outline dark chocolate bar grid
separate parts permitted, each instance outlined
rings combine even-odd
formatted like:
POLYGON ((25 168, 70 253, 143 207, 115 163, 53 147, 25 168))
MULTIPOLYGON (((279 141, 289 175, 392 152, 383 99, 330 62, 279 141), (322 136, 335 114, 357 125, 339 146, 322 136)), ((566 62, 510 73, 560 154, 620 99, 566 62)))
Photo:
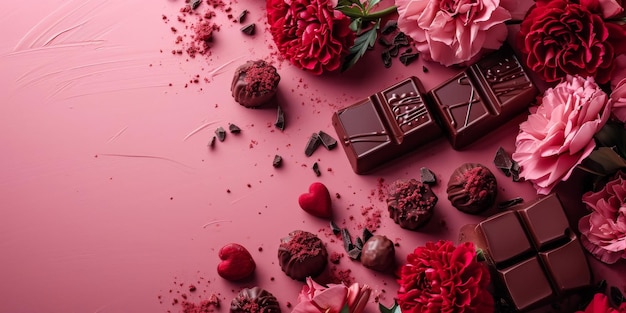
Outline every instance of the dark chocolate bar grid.
POLYGON ((379 165, 440 137, 442 132, 446 134, 454 149, 461 149, 504 123, 527 108, 537 95, 538 91, 509 47, 506 46, 478 62, 426 94, 417 78, 410 77, 355 104, 335 112, 331 119, 354 171, 359 174, 366 173, 379 165))

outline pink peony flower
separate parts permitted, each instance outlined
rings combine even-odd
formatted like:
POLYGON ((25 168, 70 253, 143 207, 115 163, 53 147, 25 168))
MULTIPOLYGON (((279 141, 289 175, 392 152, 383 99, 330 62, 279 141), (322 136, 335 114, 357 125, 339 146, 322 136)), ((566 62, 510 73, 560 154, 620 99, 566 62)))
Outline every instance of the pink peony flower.
POLYGON ((309 277, 307 277, 306 284, 302 289, 298 297, 298 303, 294 308, 292 313, 340 313, 346 305, 349 313, 362 313, 369 299, 371 291, 370 287, 366 285, 360 286, 357 282, 348 287, 342 284, 330 284, 326 287, 315 282, 309 277))
POLYGON ((621 258, 626 259, 626 172, 618 172, 614 179, 608 182, 603 189, 597 192, 587 192, 582 196, 582 200, 592 212, 579 220, 579 230, 581 233, 581 240, 586 249, 597 258, 606 263, 611 264, 616 262, 621 258))
POLYGON ((398 27, 415 41, 417 50, 426 58, 440 63, 447 66, 468 62, 478 58, 485 49, 498 49, 506 38, 507 34, 507 29, 504 22, 511 18, 510 12, 500 6, 500 0, 395 0, 399 14, 398 27))
POLYGON ((530 109, 531 113, 526 121, 520 124, 520 132, 516 139, 516 150, 511 157, 521 166, 520 177, 532 182, 539 194, 548 194, 558 182, 568 179, 576 166, 594 150, 595 144, 593 137, 595 133, 601 129, 610 116, 610 104, 607 94, 595 83, 594 79, 590 77, 586 79, 576 76, 567 76, 565 80, 554 87, 546 90, 539 105, 530 109))
POLYGON ((619 308, 615 309, 610 306, 607 296, 601 293, 595 293, 593 300, 589 303, 584 311, 578 311, 575 313, 622 313, 626 312, 626 302, 621 304, 619 308))
POLYGON ((398 273, 400 286, 397 301, 403 313, 438 313, 442 312, 473 313, 494 312, 494 301, 487 288, 490 282, 490 276, 487 267, 476 260, 476 251, 473 243, 465 242, 455 247, 451 241, 439 241, 437 242, 429 242, 424 246, 417 247, 412 254, 407 255, 407 263, 400 268, 398 273))
POLYGON ((611 94, 610 99, 612 103, 612 116, 623 123, 626 123, 626 78, 624 78, 615 86, 611 94))

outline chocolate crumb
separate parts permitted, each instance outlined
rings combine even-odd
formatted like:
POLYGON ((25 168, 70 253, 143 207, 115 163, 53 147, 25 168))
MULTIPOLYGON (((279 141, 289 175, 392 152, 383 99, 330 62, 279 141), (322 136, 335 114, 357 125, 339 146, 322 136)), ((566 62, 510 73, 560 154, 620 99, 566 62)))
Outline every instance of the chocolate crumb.
POLYGON ((331 136, 325 132, 323 131, 319 131, 318 134, 320 140, 322 145, 328 150, 332 150, 333 149, 337 146, 337 140, 336 140, 331 136))
POLYGON ((216 136, 212 136, 212 137, 208 144, 209 147, 213 148, 215 145, 216 140, 216 136))
POLYGON ((305 156, 310 157, 320 145, 321 143, 320 137, 317 133, 313 133, 309 139, 305 148, 305 156))
POLYGON ((281 130, 281 131, 285 129, 286 124, 285 123, 285 116, 283 111, 279 105, 277 108, 277 118, 274 124, 277 128, 281 130))
POLYGON ((500 211, 501 210, 507 209, 513 206, 523 202, 523 198, 519 197, 518 197, 498 203, 497 207, 500 211))
POLYGON ((243 10, 238 17, 238 22, 242 24, 244 22, 245 22, 247 15, 250 12, 247 10, 243 10))
POLYGON ((436 177, 433 172, 429 169, 425 167, 421 167, 420 169, 420 173, 421 181, 426 184, 433 185, 435 185, 437 181, 436 178, 436 177))
POLYGON ((190 292, 195 292, 197 289, 195 285, 189 285, 189 287, 188 287, 190 292))
POLYGON ((423 65, 422 70, 424 73, 428 73, 429 72, 428 68, 427 68, 424 66, 423 65))
POLYGON ((321 172, 319 168, 319 166, 317 162, 315 162, 312 167, 312 169, 316 175, 317 177, 321 176, 321 172))
POLYGON ((255 25, 256 24, 252 23, 241 28, 241 32, 247 35, 251 36, 255 34, 255 25))
POLYGON ((241 130, 237 125, 233 124, 229 124, 229 129, 230 133, 237 134, 241 132, 241 130))
POLYGON ((282 165, 283 158, 279 155, 275 155, 274 159, 272 164, 274 168, 280 168, 282 165))
POLYGON ((386 50, 382 53, 381 57, 382 56, 383 63, 385 67, 386 68, 387 68, 391 67, 392 63, 392 59, 390 54, 389 51, 390 50, 386 50))
POLYGON ((393 32, 397 29, 397 20, 388 20, 384 27, 382 28, 381 32, 383 35, 387 35, 392 33, 393 32))
POLYGON ((219 141, 222 142, 225 140, 226 136, 226 132, 223 127, 218 127, 215 131, 216 136, 219 141))

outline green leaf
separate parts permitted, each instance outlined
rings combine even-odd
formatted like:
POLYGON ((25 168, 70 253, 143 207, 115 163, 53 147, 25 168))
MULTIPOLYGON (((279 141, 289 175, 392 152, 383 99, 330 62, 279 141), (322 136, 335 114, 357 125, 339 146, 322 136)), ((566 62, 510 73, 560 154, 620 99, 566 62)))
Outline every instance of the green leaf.
POLYGON ((478 261, 481 262, 486 261, 486 258, 483 250, 481 249, 476 249, 476 256, 478 261))
POLYGON ((615 150, 609 147, 600 147, 592 152, 587 159, 597 165, 594 170, 604 175, 610 175, 614 173, 620 169, 626 168, 626 160, 619 155, 615 150))
POLYGON ((363 9, 356 6, 350 5, 352 6, 337 6, 336 9, 352 19, 365 17, 367 15, 366 14, 363 10, 363 9))
POLYGON ((377 33, 380 23, 379 19, 374 26, 368 30, 358 35, 353 46, 350 48, 350 52, 344 61, 342 67, 342 71, 346 70, 353 66, 365 53, 368 49, 373 47, 376 42, 377 33))
POLYGON ((401 309, 396 300, 394 303, 392 306, 388 308, 383 305, 379 301, 379 309, 381 313, 402 313, 401 309))
POLYGON ((367 5, 368 10, 372 9, 374 6, 378 4, 381 0, 368 0, 368 7, 367 5))
POLYGON ((361 30, 362 20, 363 19, 357 18, 353 20, 352 21, 349 26, 349 27, 352 31, 356 33, 360 33, 361 30))
POLYGON ((626 130, 622 124, 612 123, 608 122, 594 136, 599 146, 606 147, 615 147, 618 154, 623 157, 626 157, 626 130))

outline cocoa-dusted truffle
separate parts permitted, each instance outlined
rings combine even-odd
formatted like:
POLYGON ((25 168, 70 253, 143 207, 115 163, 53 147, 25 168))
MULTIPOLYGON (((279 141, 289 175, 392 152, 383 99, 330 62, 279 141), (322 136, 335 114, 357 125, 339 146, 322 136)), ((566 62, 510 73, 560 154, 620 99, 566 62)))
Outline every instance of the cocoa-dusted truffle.
POLYGON ((377 271, 384 272, 393 271, 395 264, 395 252, 394 243, 389 239, 382 235, 374 235, 364 243, 361 253, 361 262, 363 266, 377 271))
POLYGON ((317 236, 312 233, 300 230, 290 232, 287 237, 282 238, 279 248, 278 253, 279 264, 282 270, 290 277, 297 280, 304 280, 307 276, 314 277, 320 274, 326 267, 328 260, 328 253, 322 241, 317 236))
POLYGON ((235 101, 244 106, 250 108, 257 107, 269 101, 276 93, 280 79, 280 77, 275 67, 268 63, 262 60, 249 61, 236 69, 231 86, 231 91, 235 101))
POLYGON ((486 167, 480 164, 474 163, 465 163, 456 169, 452 174, 448 183, 447 190, 448 198, 454 207, 463 212, 471 214, 478 214, 492 207, 495 201, 497 193, 497 184, 496 179, 492 172, 486 167))
POLYGON ((414 179, 408 180, 397 180, 390 186, 387 198, 387 202, 389 214, 392 219, 403 228, 411 230, 415 230, 426 224, 432 216, 434 207, 438 200, 437 196, 432 191, 429 186, 414 179))
POLYGON ((236 297, 232 300, 230 308, 230 313, 280 313, 281 311, 279 303, 273 294, 272 294, 266 290, 259 287, 255 287, 242 289, 236 297))

